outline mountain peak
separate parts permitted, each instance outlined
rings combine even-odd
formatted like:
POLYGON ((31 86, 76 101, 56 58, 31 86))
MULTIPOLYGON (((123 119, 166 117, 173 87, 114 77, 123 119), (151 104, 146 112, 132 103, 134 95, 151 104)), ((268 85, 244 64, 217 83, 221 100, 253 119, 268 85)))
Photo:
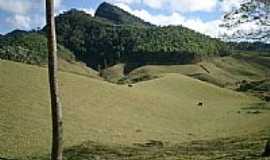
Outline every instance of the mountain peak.
POLYGON ((119 7, 118 7, 107 2, 104 2, 100 4, 96 11, 95 16, 96 17, 108 20, 114 24, 119 25, 126 25, 137 26, 146 27, 153 26, 153 25, 125 11, 119 7))
POLYGON ((113 7, 115 6, 105 1, 101 3, 98 8, 103 7, 109 6, 113 7))
POLYGON ((24 34, 27 34, 29 32, 22 30, 16 29, 6 34, 6 36, 20 36, 24 34))

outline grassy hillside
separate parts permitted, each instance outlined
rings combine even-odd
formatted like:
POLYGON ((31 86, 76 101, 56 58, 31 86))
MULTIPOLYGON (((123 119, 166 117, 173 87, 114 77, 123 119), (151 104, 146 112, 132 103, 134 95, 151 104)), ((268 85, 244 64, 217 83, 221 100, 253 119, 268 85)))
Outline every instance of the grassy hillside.
MULTIPOLYGON (((132 88, 125 85, 117 85, 75 74, 60 72, 60 85, 64 111, 65 147, 79 144, 85 141, 91 140, 105 145, 120 144, 130 145, 134 143, 144 142, 150 140, 160 140, 172 143, 177 143, 194 140, 202 140, 253 134, 258 133, 269 127, 270 113, 268 110, 260 110, 260 114, 253 114, 254 108, 262 102, 256 98, 225 89, 178 74, 167 74, 161 78, 136 84, 132 88), (196 105, 200 102, 204 103, 202 107, 196 105), (245 109, 253 106, 253 110, 245 109)), ((12 62, 1 60, 0 66, 0 157, 10 157, 46 154, 50 148, 50 114, 48 96, 47 71, 43 68, 12 62)))
POLYGON ((161 76, 167 73, 172 73, 183 74, 198 79, 209 82, 222 87, 237 88, 240 82, 244 80, 247 81, 252 81, 263 80, 269 78, 270 72, 269 73, 270 65, 270 58, 261 56, 253 55, 236 55, 234 56, 218 58, 211 58, 205 59, 201 62, 197 64, 183 65, 151 65, 140 67, 134 70, 128 74, 128 79, 132 80, 136 79, 140 79, 140 77, 148 77, 161 76))
MULTIPOLYGON (((58 61, 59 65, 59 70, 63 72, 66 72, 71 73, 88 77, 101 80, 103 79, 100 77, 98 72, 88 67, 83 63, 79 62, 69 62, 65 60, 60 58, 58 61)), ((45 67, 47 67, 46 65, 45 67)))
POLYGON ((125 64, 118 64, 116 65, 115 65, 106 69, 102 70, 102 72, 101 77, 102 77, 106 80, 113 83, 119 83, 117 82, 125 76, 124 73, 125 64))

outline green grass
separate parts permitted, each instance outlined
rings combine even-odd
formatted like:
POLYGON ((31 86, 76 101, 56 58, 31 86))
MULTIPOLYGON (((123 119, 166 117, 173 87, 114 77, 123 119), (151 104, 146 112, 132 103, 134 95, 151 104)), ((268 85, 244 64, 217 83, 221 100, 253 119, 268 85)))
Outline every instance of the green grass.
MULTIPOLYGON (((249 135, 258 133, 269 127, 270 112, 265 110, 260 114, 255 115, 236 113, 241 109, 255 104, 262 103, 259 99, 213 85, 176 73, 165 74, 160 78, 135 84, 132 88, 125 85, 117 85, 82 75, 65 72, 60 72, 60 79, 61 99, 63 103, 64 113, 64 130, 65 148, 78 145, 88 140, 105 145, 121 145, 130 146, 136 143, 144 143, 150 140, 154 140, 176 144, 188 142, 196 140, 209 140, 213 139, 249 135), (197 106, 198 102, 203 102, 203 107, 197 106)), ((0 157, 21 157, 48 154, 50 147, 50 135, 51 131, 50 124, 50 110, 47 71, 45 68, 0 60, 0 157)))

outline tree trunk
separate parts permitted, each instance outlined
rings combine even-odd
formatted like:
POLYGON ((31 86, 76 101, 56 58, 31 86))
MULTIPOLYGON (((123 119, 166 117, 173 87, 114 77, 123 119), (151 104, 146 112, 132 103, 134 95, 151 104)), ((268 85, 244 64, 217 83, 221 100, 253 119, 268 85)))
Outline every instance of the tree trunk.
POLYGON ((269 139, 266 145, 265 150, 263 154, 263 156, 265 156, 269 157, 270 155, 270 141, 269 139))
POLYGON ((52 142, 51 159, 54 160, 62 160, 63 142, 63 136, 62 117, 62 108, 59 97, 58 79, 57 74, 57 67, 58 69, 57 60, 57 50, 56 33, 55 28, 54 7, 54 0, 46 0, 46 17, 47 23, 48 45, 48 65, 49 83, 50 87, 51 105, 52 127, 52 142))

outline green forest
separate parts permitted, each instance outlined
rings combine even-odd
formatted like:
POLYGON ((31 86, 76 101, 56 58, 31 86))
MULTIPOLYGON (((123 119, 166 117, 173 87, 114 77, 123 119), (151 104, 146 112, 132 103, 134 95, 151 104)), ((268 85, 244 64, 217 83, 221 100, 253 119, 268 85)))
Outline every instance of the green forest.
MULTIPOLYGON (((23 62, 29 64, 42 65, 47 64, 47 52, 48 54, 47 45, 47 38, 43 35, 34 31, 29 32, 16 30, 1 38, 0 39, 0 58, 19 62, 23 62)), ((71 61, 75 59, 73 53, 64 47, 60 45, 58 45, 59 56, 64 59, 68 61, 71 61)))

